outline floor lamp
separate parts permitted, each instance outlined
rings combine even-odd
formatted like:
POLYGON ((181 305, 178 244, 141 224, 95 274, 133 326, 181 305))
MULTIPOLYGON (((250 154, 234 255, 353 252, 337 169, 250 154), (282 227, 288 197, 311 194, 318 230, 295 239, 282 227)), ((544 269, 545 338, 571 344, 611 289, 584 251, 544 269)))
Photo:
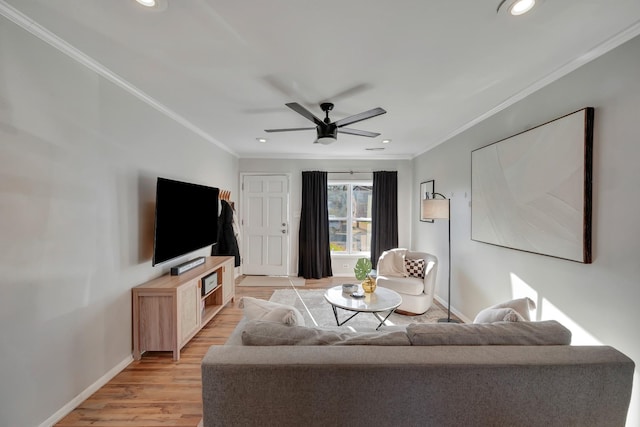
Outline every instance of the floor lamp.
POLYGON ((421 220, 436 219, 446 219, 448 222, 448 245, 449 255, 448 260, 449 264, 448 273, 448 299, 447 318, 438 319, 438 322, 447 323, 460 323, 456 320, 451 318, 451 234, 450 201, 445 196, 439 193, 432 193, 433 198, 429 198, 427 193, 427 198, 422 200, 421 205, 421 220), (442 197, 442 199, 436 199, 436 195, 442 197))

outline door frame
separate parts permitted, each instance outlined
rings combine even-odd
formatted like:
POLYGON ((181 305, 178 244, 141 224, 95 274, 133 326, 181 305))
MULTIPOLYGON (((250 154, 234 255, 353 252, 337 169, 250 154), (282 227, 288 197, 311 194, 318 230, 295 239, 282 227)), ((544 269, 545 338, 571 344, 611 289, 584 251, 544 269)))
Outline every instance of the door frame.
MULTIPOLYGON (((245 235, 244 225, 245 213, 244 199, 245 195, 244 184, 244 180, 246 176, 281 176, 286 177, 287 181, 286 206, 286 214, 287 230, 288 230, 286 242, 287 246, 287 252, 285 262, 286 275, 291 275, 291 250, 292 246, 291 207, 291 186, 292 184, 291 173, 285 172, 241 172, 239 175, 240 200, 241 204, 240 215, 240 227, 242 231, 243 240, 245 235)), ((240 274, 244 274, 243 270, 240 274)))

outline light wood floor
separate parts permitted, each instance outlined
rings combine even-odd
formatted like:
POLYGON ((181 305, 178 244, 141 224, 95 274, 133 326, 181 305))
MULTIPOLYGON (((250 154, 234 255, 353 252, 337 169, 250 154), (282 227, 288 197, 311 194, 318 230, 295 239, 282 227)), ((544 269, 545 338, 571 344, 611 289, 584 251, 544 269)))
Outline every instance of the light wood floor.
MULTIPOLYGON (((268 300, 276 287, 236 287, 235 302, 229 304, 183 348, 178 362, 173 361, 171 352, 146 352, 140 361, 135 361, 55 425, 61 427, 95 426, 124 427, 158 427, 175 426, 195 427, 202 417, 201 384, 200 363, 210 345, 223 345, 242 317, 242 309, 238 308, 238 302, 242 296, 251 296, 268 300)), ((306 280, 304 289, 327 288, 349 280, 344 278, 330 278, 318 280, 306 280)))

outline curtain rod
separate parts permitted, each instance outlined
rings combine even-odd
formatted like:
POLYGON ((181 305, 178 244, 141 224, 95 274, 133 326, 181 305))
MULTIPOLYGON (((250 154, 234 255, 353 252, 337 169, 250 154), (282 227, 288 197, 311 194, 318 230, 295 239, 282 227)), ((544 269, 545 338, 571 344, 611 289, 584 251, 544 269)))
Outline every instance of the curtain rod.
POLYGON ((330 171, 326 173, 343 174, 353 174, 370 173, 374 173, 371 171, 330 171))

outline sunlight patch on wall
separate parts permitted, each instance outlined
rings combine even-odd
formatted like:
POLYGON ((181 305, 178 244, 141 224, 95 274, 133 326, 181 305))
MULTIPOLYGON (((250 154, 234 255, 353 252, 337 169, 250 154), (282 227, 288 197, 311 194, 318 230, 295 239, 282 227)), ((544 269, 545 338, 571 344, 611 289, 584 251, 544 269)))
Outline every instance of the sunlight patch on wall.
POLYGON ((602 343, 584 329, 550 302, 546 299, 543 298, 540 308, 540 320, 556 320, 567 328, 572 332, 572 338, 571 345, 602 345, 602 343))
POLYGON ((536 321, 549 320, 556 320, 567 328, 572 332, 572 345, 602 345, 602 343, 584 329, 558 308, 545 298, 539 297, 538 292, 518 276, 514 273, 510 273, 512 293, 512 298, 517 299, 527 297, 533 300, 536 304, 536 310, 531 313, 531 319, 536 321))

